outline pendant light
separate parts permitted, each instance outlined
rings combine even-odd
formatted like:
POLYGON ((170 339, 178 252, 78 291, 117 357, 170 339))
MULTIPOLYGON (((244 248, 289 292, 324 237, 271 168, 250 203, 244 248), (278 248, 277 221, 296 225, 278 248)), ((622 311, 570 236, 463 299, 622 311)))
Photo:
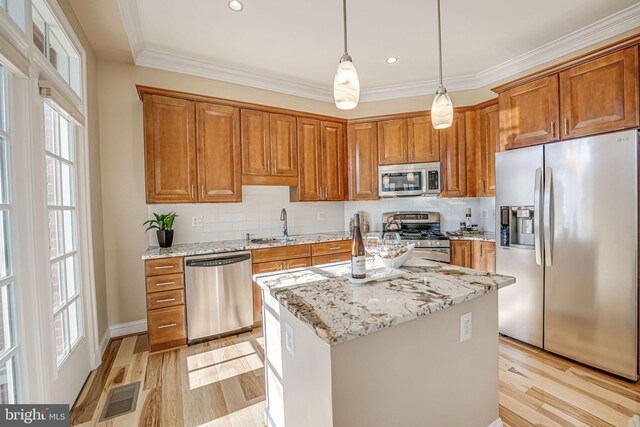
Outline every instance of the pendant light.
POLYGON ((357 72, 347 49, 347 28, 346 5, 346 0, 343 0, 343 13, 344 35, 344 53, 340 60, 334 79, 334 98, 337 108, 344 110, 354 109, 358 104, 360 89, 359 79, 357 72))
POLYGON ((440 0, 437 0, 438 26, 439 61, 439 86, 432 104, 431 115, 433 127, 436 129, 444 129, 450 127, 453 121, 453 105, 445 87, 443 86, 442 65, 442 52, 441 29, 441 23, 440 0))

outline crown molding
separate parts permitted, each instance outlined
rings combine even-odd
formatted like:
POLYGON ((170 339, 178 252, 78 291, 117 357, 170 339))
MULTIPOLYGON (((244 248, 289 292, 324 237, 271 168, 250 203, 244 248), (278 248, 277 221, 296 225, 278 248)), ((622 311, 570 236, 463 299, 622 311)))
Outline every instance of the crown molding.
POLYGON ((261 72, 228 66, 155 49, 145 48, 135 59, 136 65, 187 74, 195 76, 224 81, 230 83, 253 87, 311 99, 329 102, 333 102, 333 93, 325 87, 321 87, 303 82, 297 82, 287 78, 271 75, 261 72))
POLYGON ((134 59, 144 50, 144 40, 142 32, 141 22, 140 21, 137 0, 118 0, 119 9, 122 16, 125 30, 134 59))
MULTIPOLYGON (((241 69, 236 67, 193 58, 167 51, 145 47, 141 28, 136 0, 118 0, 125 28, 136 65, 148 67, 222 81, 327 102, 334 102, 330 82, 326 86, 303 82, 257 70, 241 69)), ((628 31, 640 28, 640 3, 627 8, 523 54, 472 75, 451 77, 443 81, 449 92, 477 89, 494 84, 523 72, 557 59, 628 31)), ((365 88, 361 90, 360 102, 368 102, 429 95, 434 93, 438 86, 438 81, 434 79, 410 83, 365 88)))

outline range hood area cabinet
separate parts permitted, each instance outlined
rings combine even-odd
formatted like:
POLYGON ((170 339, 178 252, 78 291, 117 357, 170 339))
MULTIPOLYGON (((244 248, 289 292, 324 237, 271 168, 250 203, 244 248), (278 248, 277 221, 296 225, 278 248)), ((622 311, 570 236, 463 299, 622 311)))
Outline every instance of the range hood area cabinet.
POLYGON ((382 120, 377 123, 379 165, 390 165, 410 163, 438 162, 439 156, 438 131, 432 127, 430 114, 420 116, 398 119, 382 120))
POLYGON ((343 201, 347 199, 347 172, 346 139, 345 127, 342 123, 298 117, 297 122, 298 152, 298 161, 299 167, 298 186, 290 188, 290 201, 343 201))
POLYGON ((638 44, 640 37, 636 36, 619 43, 588 54, 493 89, 499 96, 501 143, 506 150, 638 127, 640 123, 638 117, 639 107, 638 44))
POLYGON ((236 202, 241 200, 240 147, 239 109, 232 107, 145 93, 143 94, 146 192, 146 203, 236 202))
POLYGON ((277 114, 254 110, 241 109, 242 180, 243 184, 272 185, 280 185, 293 186, 297 185, 298 179, 296 121, 296 117, 291 115, 277 114))

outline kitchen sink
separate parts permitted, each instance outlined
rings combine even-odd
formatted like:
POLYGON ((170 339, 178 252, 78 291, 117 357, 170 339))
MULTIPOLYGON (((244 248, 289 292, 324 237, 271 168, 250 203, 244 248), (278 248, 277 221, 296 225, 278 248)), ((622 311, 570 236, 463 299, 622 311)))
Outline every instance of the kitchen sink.
POLYGON ((251 239, 251 243, 260 244, 272 244, 279 243, 281 244, 295 242, 297 238, 289 237, 287 238, 281 237, 277 238, 261 238, 251 239))

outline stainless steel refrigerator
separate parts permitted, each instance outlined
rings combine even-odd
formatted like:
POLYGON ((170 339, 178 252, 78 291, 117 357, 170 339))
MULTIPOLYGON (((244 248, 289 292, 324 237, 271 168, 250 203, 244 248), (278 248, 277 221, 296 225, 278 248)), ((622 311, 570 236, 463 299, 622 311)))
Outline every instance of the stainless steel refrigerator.
POLYGON ((638 130, 621 132, 496 153, 496 192, 497 272, 517 277, 517 283, 499 291, 499 328, 501 333, 591 366, 634 380, 638 378, 638 130))

